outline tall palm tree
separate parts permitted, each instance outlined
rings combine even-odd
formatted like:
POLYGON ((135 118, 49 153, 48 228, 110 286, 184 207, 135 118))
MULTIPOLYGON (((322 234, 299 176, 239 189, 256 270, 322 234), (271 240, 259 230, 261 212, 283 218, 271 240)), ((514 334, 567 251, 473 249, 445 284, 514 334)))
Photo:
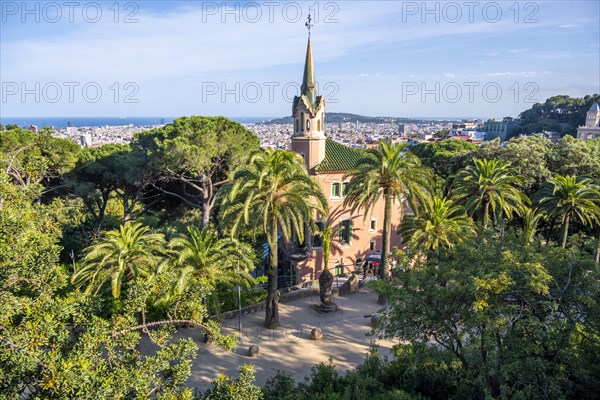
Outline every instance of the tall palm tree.
POLYGON ((146 276, 164 260, 165 239, 162 234, 152 233, 149 228, 139 223, 131 224, 123 225, 118 229, 106 232, 98 242, 88 248, 83 259, 84 267, 72 276, 72 281, 78 288, 87 285, 86 291, 90 292, 94 290, 97 292, 108 279, 111 283, 112 297, 119 298, 121 293, 122 281, 146 276))
POLYGON ((499 160, 490 160, 473 158, 473 163, 457 173, 455 177, 453 187, 451 192, 456 202, 463 205, 468 213, 472 216, 481 215, 483 229, 487 228, 491 214, 496 222, 503 214, 512 219, 514 214, 521 215, 524 211, 524 206, 531 203, 528 197, 516 187, 523 181, 521 177, 514 174, 509 163, 499 160))
POLYGON ((456 244, 462 242, 465 238, 476 234, 475 227, 472 219, 466 214, 464 209, 446 198, 442 198, 435 195, 432 199, 424 201, 419 207, 420 211, 418 215, 410 215, 405 217, 400 226, 399 232, 404 238, 408 238, 422 248, 428 250, 436 250, 440 248, 452 248, 456 244))
MULTIPOLYGON (((419 158, 415 154, 403 152, 405 145, 395 145, 390 142, 382 141, 377 148, 367 150, 366 156, 359 160, 355 168, 346 175, 343 179, 351 178, 348 187, 344 206, 350 206, 353 213, 361 207, 364 211, 364 218, 371 214, 380 199, 384 200, 384 216, 382 238, 381 278, 386 278, 389 272, 389 264, 391 229, 391 214, 393 202, 407 200, 414 210, 416 204, 427 196, 427 189, 430 185, 431 176, 428 170, 422 166, 419 158)), ((403 212, 401 204, 399 211, 403 212)))
POLYGON ((323 271, 328 270, 328 265, 331 254, 333 247, 333 239, 334 235, 339 231, 332 228, 331 224, 327 224, 322 231, 315 234, 321 236, 321 243, 323 258, 323 271))
POLYGON ((253 249, 248 245, 231 238, 225 238, 219 239, 217 233, 206 227, 202 229, 194 227, 187 227, 187 234, 176 237, 170 241, 169 246, 174 256, 173 265, 178 277, 177 283, 174 289, 175 294, 183 293, 192 278, 203 280, 228 284, 236 284, 243 280, 251 281, 252 277, 249 273, 254 267, 255 255, 253 249))
POLYGON ((574 176, 564 176, 558 175, 547 180, 536 194, 536 198, 541 209, 547 217, 560 219, 562 226, 562 237, 561 244, 563 248, 566 246, 570 221, 577 218, 583 225, 591 226, 600 223, 600 189, 590 178, 577 178, 574 176))
POLYGON ((266 235, 269 248, 268 289, 266 306, 265 327, 274 328, 279 325, 277 281, 278 255, 278 231, 289 242, 294 230, 302 243, 306 226, 314 233, 316 230, 315 217, 317 212, 328 215, 328 205, 320 185, 309 176, 303 158, 294 152, 269 149, 253 153, 247 165, 242 165, 233 172, 230 182, 223 190, 222 215, 224 222, 230 224, 232 235, 236 235, 241 228, 263 229, 266 235))

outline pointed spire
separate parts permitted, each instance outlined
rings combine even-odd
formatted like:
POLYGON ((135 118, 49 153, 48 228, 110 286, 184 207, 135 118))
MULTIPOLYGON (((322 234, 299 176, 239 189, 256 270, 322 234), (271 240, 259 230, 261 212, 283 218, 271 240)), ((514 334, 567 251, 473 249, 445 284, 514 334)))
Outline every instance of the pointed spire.
POLYGON ((319 108, 324 105, 324 101, 323 96, 317 96, 317 90, 315 76, 310 33, 311 23, 311 18, 309 14, 307 23, 305 24, 308 29, 308 39, 303 77, 300 93, 300 96, 295 96, 292 108, 294 115, 299 104, 302 103, 314 118, 319 108))
POLYGON ((301 88, 301 95, 304 95, 313 106, 314 106, 316 99, 316 88, 314 72, 314 67, 312 55, 312 48, 310 38, 311 28, 313 25, 311 24, 312 20, 310 13, 305 24, 308 30, 308 40, 306 57, 305 64, 302 87, 301 88))
POLYGON ((301 95, 305 95, 312 104, 314 104, 316 100, 316 90, 314 68, 312 53, 311 41, 309 36, 307 47, 306 57, 304 70, 303 81, 301 89, 301 95))

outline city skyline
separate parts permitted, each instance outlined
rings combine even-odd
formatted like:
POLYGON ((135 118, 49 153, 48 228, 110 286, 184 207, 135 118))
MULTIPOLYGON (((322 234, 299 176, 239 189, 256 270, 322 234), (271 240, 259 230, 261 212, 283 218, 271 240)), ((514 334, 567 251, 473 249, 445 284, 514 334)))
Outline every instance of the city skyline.
POLYGON ((562 94, 579 97, 600 92, 599 3, 583 1, 566 3, 558 2, 323 2, 319 3, 287 2, 248 3, 244 2, 160 2, 72 3, 2 2, 1 40, 2 117, 53 116, 150 116, 217 115, 245 117, 290 115, 292 97, 297 94, 307 34, 303 26, 310 11, 313 16, 312 38, 319 92, 327 97, 327 112, 347 112, 371 116, 496 118, 514 116, 551 96, 562 94))

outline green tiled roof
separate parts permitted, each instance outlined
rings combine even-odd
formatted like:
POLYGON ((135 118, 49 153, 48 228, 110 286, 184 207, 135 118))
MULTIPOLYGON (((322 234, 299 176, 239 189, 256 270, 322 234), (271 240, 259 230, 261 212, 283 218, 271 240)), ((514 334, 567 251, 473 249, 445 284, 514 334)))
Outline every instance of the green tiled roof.
POLYGON ((325 148, 325 159, 315 167, 315 172, 332 172, 349 171, 355 167, 358 162, 365 154, 364 150, 350 147, 344 145, 327 138, 325 148))

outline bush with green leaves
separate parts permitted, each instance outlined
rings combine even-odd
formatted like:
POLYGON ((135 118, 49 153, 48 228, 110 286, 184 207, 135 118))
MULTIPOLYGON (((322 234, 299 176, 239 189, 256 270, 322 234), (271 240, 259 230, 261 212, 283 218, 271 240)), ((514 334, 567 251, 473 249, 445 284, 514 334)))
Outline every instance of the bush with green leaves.
POLYGON ((306 377, 304 383, 296 383, 292 377, 283 371, 279 371, 267 381, 263 389, 266 400, 311 400, 315 399, 328 400, 419 400, 424 398, 417 394, 411 394, 401 388, 400 381, 394 378, 390 379, 389 371, 393 371, 389 362, 382 359, 377 351, 373 349, 364 362, 355 369, 343 375, 338 372, 332 362, 315 365, 311 370, 310 376, 306 377))
POLYGON ((123 399, 127 398, 190 399, 193 393, 183 385, 190 374, 192 361, 196 355, 197 345, 190 339, 170 340, 176 324, 181 322, 200 326, 212 336, 215 343, 227 349, 235 347, 234 338, 221 336, 217 323, 202 323, 208 314, 200 302, 189 300, 206 294, 205 288, 195 287, 171 304, 167 311, 168 319, 161 321, 147 319, 147 309, 176 279, 175 275, 164 274, 153 280, 133 280, 121 300, 121 310, 108 317, 103 316, 100 309, 101 299, 73 289, 69 284, 69 270, 58 264, 61 210, 60 201, 45 206, 32 201, 39 197, 39 192, 22 186, 13 185, 4 173, 0 172, 0 363, 0 399, 30 398, 59 399, 69 398, 88 399, 123 399), (159 348, 155 351, 141 353, 142 334, 159 348))
MULTIPOLYGON (((434 383, 402 388, 434 398, 559 398, 590 399, 599 397, 600 376, 593 366, 600 348, 598 300, 600 293, 598 266, 594 261, 592 253, 582 250, 577 242, 567 249, 538 240, 532 243, 510 232, 489 230, 450 249, 441 258, 436 251, 414 260, 415 266, 405 279, 402 287, 391 285, 388 291, 389 309, 385 316, 383 330, 378 334, 410 342, 414 358, 412 362, 421 375, 416 381, 430 379, 426 371, 433 366, 435 372, 430 375, 434 383), (424 389, 433 385, 440 387, 439 393, 431 393, 424 389)), ((411 360, 401 352, 397 360, 411 360)), ((406 368, 402 368, 395 376, 405 376, 406 368)))
POLYGON ((199 399, 208 400, 263 400, 263 394, 262 389, 254 384, 254 376, 255 370, 253 366, 249 365, 243 365, 238 368, 239 376, 233 380, 225 375, 221 375, 214 380, 212 384, 212 388, 207 391, 204 396, 199 399))

